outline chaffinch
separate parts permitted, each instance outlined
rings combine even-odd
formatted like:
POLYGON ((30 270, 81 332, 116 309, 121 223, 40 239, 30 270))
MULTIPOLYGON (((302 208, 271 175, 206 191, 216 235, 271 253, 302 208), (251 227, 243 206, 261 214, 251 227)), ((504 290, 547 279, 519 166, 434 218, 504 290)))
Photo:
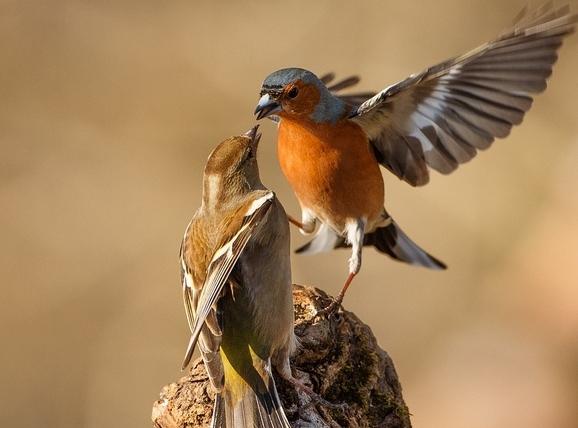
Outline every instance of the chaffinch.
POLYGON ((256 127, 244 135, 230 138, 218 145, 210 155, 204 170, 202 204, 186 229, 180 252, 184 303, 191 334, 182 369, 188 366, 197 342, 211 383, 217 393, 212 422, 212 427, 238 427, 242 426, 286 428, 290 426, 282 408, 271 371, 272 365, 285 378, 294 382, 289 365, 289 357, 295 347, 288 222, 284 209, 272 192, 266 189, 260 181, 256 153, 260 136, 256 127))
POLYGON ((563 39, 573 32, 577 16, 570 14, 568 6, 556 9, 550 3, 537 10, 520 14, 513 28, 496 39, 460 56, 438 64, 386 88, 373 96, 365 94, 339 95, 337 91, 357 82, 355 77, 327 88, 334 75, 317 78, 312 72, 298 68, 282 69, 271 74, 264 80, 256 113, 258 119, 269 116, 278 122, 278 156, 282 170, 296 194, 302 209, 302 222, 289 218, 306 234, 313 233, 317 222, 321 224, 315 238, 297 252, 314 253, 341 247, 352 247, 352 255, 349 261, 349 274, 337 298, 327 309, 329 313, 339 306, 352 279, 360 271, 363 246, 370 245, 400 261, 433 269, 445 269, 444 264, 423 250, 410 239, 384 209, 384 189, 379 164, 412 186, 424 186, 429 180, 429 167, 446 175, 474 157, 478 150, 487 149, 495 138, 506 137, 513 126, 520 123, 532 104, 532 95, 544 90, 563 39))

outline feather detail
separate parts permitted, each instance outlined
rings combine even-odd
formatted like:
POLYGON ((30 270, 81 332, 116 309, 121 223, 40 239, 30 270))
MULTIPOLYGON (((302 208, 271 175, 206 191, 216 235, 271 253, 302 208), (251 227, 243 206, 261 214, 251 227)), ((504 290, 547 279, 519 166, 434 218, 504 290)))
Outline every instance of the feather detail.
POLYGON ((460 56, 438 64, 386 88, 354 109, 350 118, 361 126, 370 139, 379 162, 401 179, 415 186, 425 185, 429 180, 428 166, 444 174, 452 172, 459 165, 472 159, 479 150, 488 148, 496 138, 505 138, 514 126, 520 124, 532 104, 532 95, 543 91, 557 59, 557 51, 565 37, 572 33, 578 17, 570 13, 567 6, 556 9, 550 4, 531 12, 526 10, 517 19, 516 26, 496 39, 460 56))
MULTIPOLYGON (((221 292, 234 266, 254 232, 272 204, 274 195, 271 191, 252 201, 246 211, 239 229, 219 248, 215 252, 208 266, 206 278, 197 301, 195 315, 191 327, 191 336, 182 366, 182 370, 189 364, 199 335, 221 292)), ((189 303, 185 303, 185 307, 193 305, 189 303)))

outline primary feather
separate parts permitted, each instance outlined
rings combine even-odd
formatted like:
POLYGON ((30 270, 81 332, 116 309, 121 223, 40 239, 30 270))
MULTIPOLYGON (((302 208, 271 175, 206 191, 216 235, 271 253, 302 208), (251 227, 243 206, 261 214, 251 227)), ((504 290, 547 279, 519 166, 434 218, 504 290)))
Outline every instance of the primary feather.
POLYGON ((508 135, 512 127, 520 123, 532 104, 532 95, 543 91, 557 57, 557 51, 565 37, 573 32, 578 16, 570 14, 567 6, 556 9, 549 4, 533 13, 525 13, 512 29, 498 38, 467 53, 429 68, 383 90, 357 107, 350 116, 367 132, 379 162, 397 176, 414 186, 425 185, 429 180, 428 166, 446 175, 474 157, 478 150, 488 148, 495 138, 502 138, 508 135))

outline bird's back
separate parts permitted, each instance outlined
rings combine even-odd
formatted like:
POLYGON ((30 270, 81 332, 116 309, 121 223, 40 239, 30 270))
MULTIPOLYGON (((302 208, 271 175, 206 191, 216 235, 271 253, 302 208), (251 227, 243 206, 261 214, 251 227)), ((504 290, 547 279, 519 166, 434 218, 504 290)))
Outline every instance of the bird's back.
MULTIPOLYGON (((276 199, 241 254, 217 303, 218 322, 221 333, 219 340, 219 355, 217 359, 222 366, 224 381, 218 400, 222 405, 217 407, 212 427, 244 426, 267 427, 288 427, 270 371, 271 359, 276 353, 290 352, 294 346, 293 331, 293 315, 288 222, 282 206, 276 199)), ((184 254, 193 276, 196 290, 194 300, 198 299, 210 261, 223 244, 223 238, 230 235, 229 231, 238 230, 243 217, 235 212, 246 212, 249 206, 267 191, 257 190, 249 193, 235 204, 220 208, 210 213, 197 212, 190 224, 183 246, 184 254)), ((200 338, 206 342, 210 340, 211 333, 207 328, 200 338)))

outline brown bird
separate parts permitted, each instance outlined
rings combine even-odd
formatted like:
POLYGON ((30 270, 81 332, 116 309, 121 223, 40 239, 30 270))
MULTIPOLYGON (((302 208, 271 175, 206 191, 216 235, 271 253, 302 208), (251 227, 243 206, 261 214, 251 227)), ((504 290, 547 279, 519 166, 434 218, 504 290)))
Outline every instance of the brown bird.
POLYGON ((285 378, 295 385, 301 386, 292 376, 289 364, 289 357, 295 347, 288 222, 284 209, 273 193, 266 189, 260 181, 256 153, 260 136, 256 127, 246 134, 223 141, 210 155, 204 171, 202 204, 186 229, 180 251, 185 309, 191 332, 191 336, 183 364, 183 369, 188 366, 197 342, 211 383, 217 393, 211 427, 229 427, 288 428, 289 424, 283 411, 271 371, 273 366, 285 378))
POLYGON ((446 175, 475 156, 478 150, 488 149, 495 138, 505 138, 514 125, 520 124, 532 103, 532 95, 543 91, 564 38, 573 32, 577 16, 569 13, 568 6, 556 9, 550 4, 530 13, 522 12, 513 28, 496 39, 469 52, 426 69, 386 88, 373 96, 369 94, 337 95, 337 91, 356 83, 358 79, 353 77, 330 87, 325 87, 334 75, 318 78, 311 72, 298 68, 281 69, 264 79, 259 103, 255 111, 257 118, 272 117, 279 122, 278 155, 281 167, 301 204, 302 222, 291 219, 305 234, 313 233, 317 223, 322 224, 314 239, 297 252, 312 253, 350 246, 349 274, 336 300, 327 309, 328 313, 339 306, 349 285, 361 268, 362 247, 370 245, 400 261, 433 269, 444 269, 445 265, 415 244, 400 228, 384 208, 384 189, 379 164, 412 186, 424 186, 429 180, 429 168, 446 175))

